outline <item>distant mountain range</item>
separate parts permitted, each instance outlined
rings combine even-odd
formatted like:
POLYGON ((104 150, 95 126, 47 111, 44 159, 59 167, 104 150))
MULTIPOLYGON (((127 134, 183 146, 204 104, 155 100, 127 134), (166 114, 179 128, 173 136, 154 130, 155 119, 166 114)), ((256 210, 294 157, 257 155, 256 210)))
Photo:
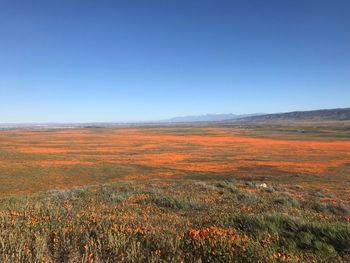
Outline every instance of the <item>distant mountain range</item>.
POLYGON ((230 114, 207 114, 203 115, 187 116, 176 117, 166 120, 162 121, 164 122, 173 123, 196 122, 212 122, 228 120, 232 120, 236 119, 249 117, 263 115, 262 113, 250 114, 244 114, 240 115, 236 114, 230 114))
POLYGON ((268 114, 258 115, 240 118, 239 119, 235 118, 229 120, 225 120, 225 122, 260 122, 289 121, 339 121, 350 120, 350 108, 339 108, 335 109, 327 109, 307 111, 296 111, 284 113, 268 114))
POLYGON ((177 117, 162 121, 144 122, 132 122, 128 123, 112 122, 77 123, 44 123, 40 124, 32 123, 11 123, 13 124, 0 123, 0 129, 26 128, 43 129, 74 128, 91 128, 114 127, 124 127, 145 125, 148 126, 163 124, 175 125, 179 124, 202 123, 210 122, 218 124, 244 124, 255 123, 259 124, 268 123, 278 123, 300 121, 350 121, 350 108, 340 108, 336 109, 327 109, 307 111, 297 111, 284 113, 266 114, 259 113, 253 114, 244 114, 240 115, 236 114, 210 114, 194 116, 189 116, 177 117))
POLYGON ((307 111, 296 111, 283 113, 265 114, 261 113, 251 114, 209 114, 203 115, 189 116, 175 117, 167 120, 161 121, 168 123, 178 123, 211 122, 233 122, 237 123, 244 122, 255 122, 262 123, 260 122, 289 121, 316 121, 333 120, 335 121, 350 120, 350 108, 338 108, 336 109, 327 109, 307 111))

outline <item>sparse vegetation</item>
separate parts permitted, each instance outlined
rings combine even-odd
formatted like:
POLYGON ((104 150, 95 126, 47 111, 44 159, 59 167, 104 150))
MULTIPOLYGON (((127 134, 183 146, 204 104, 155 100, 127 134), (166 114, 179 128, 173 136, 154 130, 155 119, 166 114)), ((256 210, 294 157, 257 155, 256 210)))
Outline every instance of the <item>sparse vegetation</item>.
MULTIPOLYGON (((253 193, 246 190, 246 182, 221 182, 182 180, 165 180, 148 183, 136 182, 121 182, 116 184, 75 188, 71 190, 54 190, 30 196, 2 199, 0 206, 0 262, 75 262, 79 261, 100 262, 193 262, 197 261, 206 262, 285 262, 343 262, 349 260, 350 238, 350 230, 349 217, 329 209, 316 212, 308 203, 302 202, 295 197, 281 197, 279 192, 269 192, 259 189, 253 193), (281 213, 280 206, 284 207, 281 213)), ((308 198, 314 198, 311 192, 308 198)))

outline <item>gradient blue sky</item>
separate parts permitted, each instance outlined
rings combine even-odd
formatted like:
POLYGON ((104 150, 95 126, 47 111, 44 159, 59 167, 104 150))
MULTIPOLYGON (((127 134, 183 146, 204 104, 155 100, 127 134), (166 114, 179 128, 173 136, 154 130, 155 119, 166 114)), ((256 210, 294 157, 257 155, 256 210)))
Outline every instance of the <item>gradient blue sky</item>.
POLYGON ((79 122, 102 121, 139 121, 163 119, 175 116, 215 113, 231 113, 278 112, 350 106, 350 1, 311 0, 241 1, 219 0, 174 0, 148 1, 62 0, 0 0, 0 122, 79 122))

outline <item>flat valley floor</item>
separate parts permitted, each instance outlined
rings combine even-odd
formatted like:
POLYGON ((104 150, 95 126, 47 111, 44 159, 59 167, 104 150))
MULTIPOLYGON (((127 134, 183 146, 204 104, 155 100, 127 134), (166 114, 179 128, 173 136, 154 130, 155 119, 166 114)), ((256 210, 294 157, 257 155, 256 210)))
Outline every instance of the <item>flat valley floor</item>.
POLYGON ((320 189, 350 200, 350 132, 345 130, 336 131, 325 128, 301 133, 299 128, 291 127, 258 129, 254 127, 242 128, 190 127, 161 127, 159 128, 82 129, 50 130, 14 130, 0 131, 0 194, 3 196, 32 193, 52 189, 64 189, 82 185, 89 185, 127 180, 138 180, 154 178, 219 179, 243 179, 266 182, 270 181, 303 186, 314 189, 320 189))

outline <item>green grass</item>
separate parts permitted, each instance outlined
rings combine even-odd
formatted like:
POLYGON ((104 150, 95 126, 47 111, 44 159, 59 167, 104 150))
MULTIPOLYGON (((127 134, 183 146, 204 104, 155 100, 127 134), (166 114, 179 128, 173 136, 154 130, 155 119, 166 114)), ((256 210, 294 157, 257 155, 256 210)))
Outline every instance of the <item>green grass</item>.
POLYGON ((215 181, 183 180, 163 180, 143 182, 130 181, 92 186, 78 187, 68 190, 53 190, 28 196, 6 198, 0 199, 0 262, 7 262, 247 262, 347 262, 350 258, 350 225, 347 220, 349 204, 340 201, 336 204, 323 202, 311 192, 297 187, 290 188, 276 184, 268 185, 269 190, 258 183, 235 180, 215 181), (326 209, 316 208, 321 203, 326 209), (303 199, 297 198, 301 194, 305 195, 303 199))

